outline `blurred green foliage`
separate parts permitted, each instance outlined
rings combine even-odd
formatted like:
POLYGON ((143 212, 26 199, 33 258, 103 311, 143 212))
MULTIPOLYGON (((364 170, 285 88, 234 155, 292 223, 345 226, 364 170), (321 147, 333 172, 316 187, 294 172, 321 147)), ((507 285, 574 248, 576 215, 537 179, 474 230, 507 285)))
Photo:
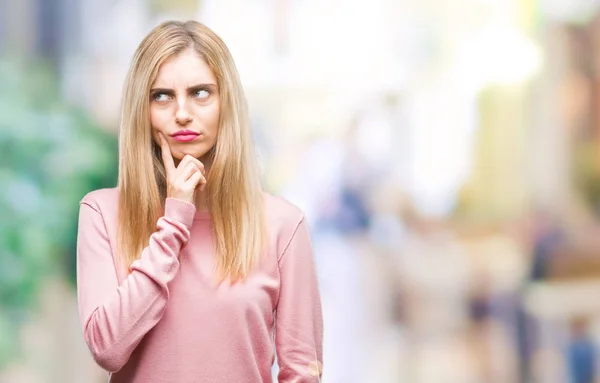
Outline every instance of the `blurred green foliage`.
POLYGON ((598 143, 591 141, 577 148, 574 164, 574 172, 576 184, 581 191, 586 201, 594 210, 596 214, 600 217, 600 163, 598 160, 598 143))
POLYGON ((61 101, 60 83, 54 71, 40 63, 0 60, 0 83, 2 87, 0 94, 0 370, 18 352, 17 329, 35 307, 35 299, 44 278, 50 274, 66 275, 74 287, 76 236, 79 201, 89 190, 116 185, 117 165, 117 140, 113 135, 98 128, 84 112, 61 101))

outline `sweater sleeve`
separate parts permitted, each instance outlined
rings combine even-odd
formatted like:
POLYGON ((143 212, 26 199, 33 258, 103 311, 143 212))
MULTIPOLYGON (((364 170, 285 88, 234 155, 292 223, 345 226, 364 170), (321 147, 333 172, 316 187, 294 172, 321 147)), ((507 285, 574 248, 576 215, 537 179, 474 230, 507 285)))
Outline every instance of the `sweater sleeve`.
POLYGON ((320 382, 322 371, 322 348, 323 326, 321 303, 317 280, 317 275, 308 228, 303 218, 296 228, 287 247, 281 256, 279 262, 281 283, 279 299, 276 314, 276 346, 279 369, 278 382, 283 383, 309 383, 320 382))
POLYGON ((119 286, 117 278, 115 263, 106 227, 100 210, 95 203, 83 200, 80 205, 77 244, 77 289, 79 314, 85 340, 95 360, 101 367, 110 372, 116 372, 124 366, 141 340, 161 319, 169 297, 168 283, 174 278, 179 268, 178 256, 182 247, 188 242, 195 212, 194 205, 174 199, 168 198, 165 203, 165 214, 157 221, 157 230, 151 235, 148 246, 142 252, 140 257, 132 263, 130 273, 119 286))

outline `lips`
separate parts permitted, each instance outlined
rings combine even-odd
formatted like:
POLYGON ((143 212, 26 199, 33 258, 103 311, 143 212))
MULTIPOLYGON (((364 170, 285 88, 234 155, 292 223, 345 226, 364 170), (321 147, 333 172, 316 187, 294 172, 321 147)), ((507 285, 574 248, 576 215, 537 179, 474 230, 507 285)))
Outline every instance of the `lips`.
POLYGON ((200 134, 196 132, 189 130, 181 130, 171 134, 172 138, 177 141, 182 142, 187 142, 195 140, 196 138, 200 136, 200 134))

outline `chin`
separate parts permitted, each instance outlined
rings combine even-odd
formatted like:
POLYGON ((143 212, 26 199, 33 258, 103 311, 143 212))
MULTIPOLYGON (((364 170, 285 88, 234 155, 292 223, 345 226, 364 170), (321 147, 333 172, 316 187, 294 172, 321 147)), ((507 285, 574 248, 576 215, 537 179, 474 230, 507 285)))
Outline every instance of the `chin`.
POLYGON ((189 155, 195 158, 199 158, 202 157, 202 154, 197 153, 199 152, 191 151, 183 151, 181 152, 173 153, 173 157, 178 160, 182 160, 186 155, 189 155))
POLYGON ((204 150, 197 148, 190 148, 186 150, 185 149, 181 150, 173 151, 173 157, 178 160, 182 160, 185 155, 189 155, 195 158, 200 159, 205 156, 208 152, 208 150, 204 150))

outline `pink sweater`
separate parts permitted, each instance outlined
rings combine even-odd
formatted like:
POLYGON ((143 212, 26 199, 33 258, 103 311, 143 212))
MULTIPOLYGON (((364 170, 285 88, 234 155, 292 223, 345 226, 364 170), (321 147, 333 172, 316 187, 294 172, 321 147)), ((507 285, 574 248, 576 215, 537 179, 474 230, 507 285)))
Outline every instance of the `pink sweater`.
POLYGON ((90 193, 81 201, 77 251, 77 272, 79 313, 85 340, 96 362, 110 373, 110 382, 170 383, 175 382, 240 383, 271 382, 271 370, 276 346, 280 382, 319 382, 322 369, 322 314, 312 249, 306 222, 301 211, 281 198, 264 194, 270 238, 267 256, 244 284, 212 284, 215 261, 210 216, 205 213, 197 213, 194 205, 171 198, 166 200, 164 216, 158 220, 156 230, 139 259, 132 264, 130 274, 127 269, 116 267, 115 243, 117 232, 118 193, 116 189, 102 189, 90 193))

